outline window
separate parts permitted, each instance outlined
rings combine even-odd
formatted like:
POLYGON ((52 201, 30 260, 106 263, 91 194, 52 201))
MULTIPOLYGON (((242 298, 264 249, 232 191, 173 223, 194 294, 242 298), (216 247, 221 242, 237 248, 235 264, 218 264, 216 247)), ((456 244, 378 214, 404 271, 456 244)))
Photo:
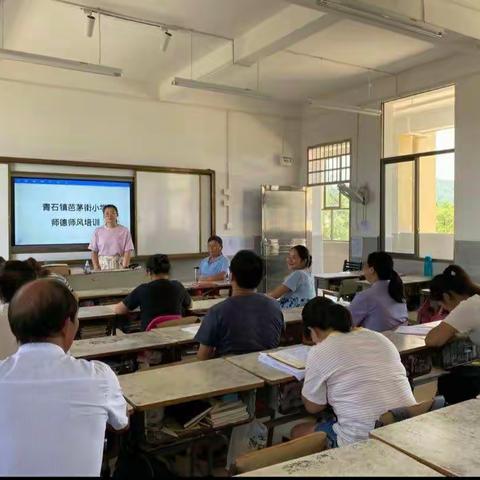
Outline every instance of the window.
POLYGON ((338 189, 338 183, 344 183, 348 185, 350 181, 351 149, 350 141, 343 141, 308 148, 308 186, 322 186, 322 238, 327 241, 349 241, 349 224, 350 210, 349 199, 340 193, 338 189))
POLYGON ((452 260, 454 251, 454 166, 455 162, 454 149, 455 136, 454 123, 454 86, 385 103, 384 106, 384 151, 395 156, 382 158, 382 242, 384 249, 388 252, 415 258, 422 258, 428 255, 437 259, 452 260))

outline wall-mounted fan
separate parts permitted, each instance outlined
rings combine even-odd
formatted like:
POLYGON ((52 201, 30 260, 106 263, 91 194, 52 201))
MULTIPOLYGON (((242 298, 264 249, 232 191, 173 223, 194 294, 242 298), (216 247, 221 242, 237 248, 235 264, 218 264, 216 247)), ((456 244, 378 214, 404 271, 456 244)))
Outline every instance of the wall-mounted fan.
POLYGON ((360 188, 356 189, 350 187, 343 183, 338 184, 338 189, 341 193, 352 201, 359 203, 365 206, 368 202, 369 198, 369 191, 366 185, 360 188))

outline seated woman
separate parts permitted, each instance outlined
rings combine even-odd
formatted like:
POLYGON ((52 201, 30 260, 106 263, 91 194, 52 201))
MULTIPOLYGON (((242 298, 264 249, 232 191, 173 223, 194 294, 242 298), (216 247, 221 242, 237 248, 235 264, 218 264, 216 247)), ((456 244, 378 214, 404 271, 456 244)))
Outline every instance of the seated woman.
POLYGON ((353 325, 360 326, 377 331, 390 330, 408 322, 408 313, 404 295, 403 282, 393 267, 393 258, 385 252, 374 252, 369 255, 363 270, 364 277, 372 284, 367 290, 356 294, 349 306, 353 321, 353 325))
POLYGON ((9 304, 14 295, 22 286, 30 281, 35 280, 37 276, 35 270, 27 262, 19 261, 6 261, 0 268, 0 361, 17 352, 18 347, 16 339, 11 331, 8 318, 8 310, 9 304))
POLYGON ((149 323, 156 317, 162 315, 184 315, 187 309, 191 307, 192 302, 190 296, 184 287, 180 282, 168 279, 171 268, 171 266, 168 256, 163 254, 156 254, 149 258, 146 265, 146 270, 150 277, 151 281, 140 285, 136 288, 122 301, 115 305, 114 310, 117 315, 124 315, 140 306, 140 317, 142 330, 145 330, 149 323))
POLYGON ((304 305, 311 299, 315 297, 315 290, 314 279, 310 269, 312 262, 312 258, 307 248, 302 245, 298 245, 291 248, 286 259, 288 269, 292 272, 285 278, 284 282, 267 294, 271 297, 278 299, 282 308, 289 308, 300 307, 304 305))
POLYGON ((367 439, 370 431, 374 428, 375 422, 382 414, 391 409, 410 406, 416 404, 399 354, 393 343, 380 333, 361 328, 352 328, 351 315, 346 308, 325 297, 317 297, 306 304, 302 313, 304 334, 314 342, 307 359, 306 372, 302 394, 305 407, 308 412, 314 414, 320 413, 330 406, 334 415, 330 415, 318 423, 305 423, 295 426, 292 430, 292 437, 296 438, 317 431, 326 432, 330 447, 340 446, 367 439))
MULTIPOLYGON (((443 308, 449 312, 443 321, 429 332, 425 339, 426 345, 430 347, 442 347, 458 333, 466 333, 473 343, 480 346, 480 286, 474 283, 463 269, 456 265, 449 265, 443 273, 434 277, 430 285, 430 298, 440 303, 443 308)), ((455 367, 449 370, 449 374, 438 378, 438 388, 439 394, 443 395, 449 404, 455 403, 474 398, 480 393, 480 367, 469 365, 455 367)))

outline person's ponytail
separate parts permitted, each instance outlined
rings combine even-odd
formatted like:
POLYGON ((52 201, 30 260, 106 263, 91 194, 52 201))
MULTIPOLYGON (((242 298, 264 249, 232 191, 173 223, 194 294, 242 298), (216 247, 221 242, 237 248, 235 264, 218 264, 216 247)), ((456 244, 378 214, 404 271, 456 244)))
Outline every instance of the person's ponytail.
POLYGON ((308 248, 303 245, 297 245, 291 248, 295 249, 300 258, 304 263, 304 268, 310 268, 312 264, 312 257, 309 252, 308 248))
POLYGON ((378 252, 373 252, 368 256, 367 261, 368 266, 374 269, 374 270, 378 276, 379 280, 389 280, 388 290, 390 297, 398 303, 402 303, 405 301, 404 288, 403 283, 400 277, 393 267, 393 259, 388 253, 380 251, 378 252))
POLYGON ((395 270, 392 270, 390 279, 388 287, 389 296, 398 303, 402 303, 405 301, 404 288, 403 282, 401 278, 395 270))

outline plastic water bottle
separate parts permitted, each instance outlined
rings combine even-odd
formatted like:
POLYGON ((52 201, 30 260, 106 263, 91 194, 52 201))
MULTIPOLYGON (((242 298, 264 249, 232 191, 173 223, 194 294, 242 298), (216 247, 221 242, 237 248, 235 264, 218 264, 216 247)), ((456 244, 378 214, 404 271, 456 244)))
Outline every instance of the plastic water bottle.
POLYGON ((432 257, 430 256, 425 256, 424 261, 424 276, 428 277, 432 277, 433 275, 433 264, 432 257))
POLYGON ((199 267, 197 266, 198 267, 194 267, 194 283, 197 283, 198 281, 198 277, 199 267))
POLYGON ((84 273, 86 274, 90 274, 91 272, 91 268, 89 260, 88 259, 85 263, 84 268, 84 273))

